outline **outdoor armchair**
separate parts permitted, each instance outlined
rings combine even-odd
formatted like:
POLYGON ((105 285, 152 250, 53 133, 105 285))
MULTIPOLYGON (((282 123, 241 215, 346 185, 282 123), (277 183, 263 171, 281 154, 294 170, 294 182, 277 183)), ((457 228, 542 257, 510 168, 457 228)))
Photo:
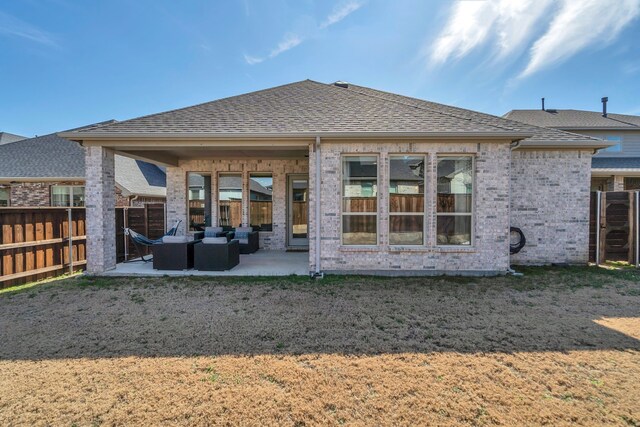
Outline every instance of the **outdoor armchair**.
POLYGON ((193 268, 194 262, 194 244, 198 241, 189 241, 186 236, 171 236, 169 237, 164 237, 162 243, 157 243, 152 245, 153 259, 153 268, 159 270, 185 270, 193 268))
POLYGON ((194 245, 194 266, 196 270, 203 271, 219 271, 230 270, 239 264, 240 247, 238 240, 227 241, 226 236, 212 238, 206 238, 194 245))
POLYGON ((250 227, 237 227, 235 231, 233 239, 238 241, 240 246, 240 254, 250 254, 256 252, 259 248, 259 232, 255 231, 250 227))

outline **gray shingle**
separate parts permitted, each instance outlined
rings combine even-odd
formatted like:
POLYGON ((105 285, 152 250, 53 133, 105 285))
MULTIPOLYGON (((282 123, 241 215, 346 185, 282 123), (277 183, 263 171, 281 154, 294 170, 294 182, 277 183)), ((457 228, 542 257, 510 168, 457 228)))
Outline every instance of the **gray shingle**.
POLYGON ((26 137, 6 132, 0 132, 0 145, 1 145, 21 140, 26 139, 26 137))
POLYGON ((619 129, 640 130, 640 116, 616 114, 609 113, 607 117, 603 117, 601 112, 577 110, 567 109, 569 110, 513 110, 505 114, 505 118, 533 125, 561 129, 619 129))
MULTIPOLYGON (((0 145, 0 179, 45 179, 50 178, 79 179, 84 180, 85 174, 85 155, 84 148, 77 143, 60 137, 55 134, 51 134, 0 145)), ((115 161, 116 173, 116 183, 125 190, 133 195, 157 196, 164 197, 166 193, 166 173, 156 165, 116 155, 115 161)))
POLYGON ((594 157, 592 160, 592 169, 640 169, 640 158, 628 158, 630 157, 622 158, 598 157, 594 157))
POLYGON ((602 142, 595 138, 527 125, 495 116, 352 85, 346 88, 306 80, 299 82, 188 107, 115 123, 90 130, 81 130, 68 137, 80 139, 89 135, 116 137, 169 134, 187 137, 191 135, 245 135, 337 133, 374 133, 391 132, 414 133, 460 133, 518 135, 534 135, 524 141, 531 144, 580 143, 596 145, 602 142))

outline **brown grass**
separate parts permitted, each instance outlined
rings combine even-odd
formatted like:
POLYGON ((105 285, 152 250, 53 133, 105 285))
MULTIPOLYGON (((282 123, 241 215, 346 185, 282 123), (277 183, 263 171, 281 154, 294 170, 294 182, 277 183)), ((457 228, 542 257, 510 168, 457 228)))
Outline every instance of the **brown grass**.
POLYGON ((588 269, 528 269, 524 278, 442 279, 330 278, 317 282, 299 279, 98 279, 76 278, 0 295, 0 425, 345 425, 497 425, 638 425, 640 421, 640 278, 635 272, 588 269))

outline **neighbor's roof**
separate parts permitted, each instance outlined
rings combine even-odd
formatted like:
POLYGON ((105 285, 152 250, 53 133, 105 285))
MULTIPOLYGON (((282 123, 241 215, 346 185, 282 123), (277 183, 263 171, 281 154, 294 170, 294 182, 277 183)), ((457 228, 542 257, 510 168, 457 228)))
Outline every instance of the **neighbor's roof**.
MULTIPOLYGON (((60 137, 55 134, 51 134, 0 145, 0 180, 27 180, 31 181, 56 179, 75 180, 85 180, 85 149, 75 142, 60 137)), ((116 184, 125 191, 134 195, 155 196, 165 197, 166 193, 166 175, 158 166, 141 161, 115 155, 115 172, 116 184)))
POLYGON ((544 145, 555 144, 595 146, 611 145, 594 138, 525 125, 498 117, 352 85, 345 87, 306 80, 277 87, 170 111, 119 122, 96 128, 64 133, 64 136, 76 140, 134 138, 179 138, 314 137, 366 137, 391 135, 452 137, 498 137, 516 140, 527 138, 528 142, 544 145))
POLYGON ((629 170, 631 169, 640 170, 640 158, 635 158, 627 157, 623 158, 609 157, 592 157, 592 169, 622 169, 629 170))
POLYGON ((549 110, 513 110, 505 114, 504 117, 513 120, 533 125, 560 129, 583 130, 587 130, 591 129, 596 130, 635 130, 640 131, 640 116, 618 114, 608 113, 606 118, 602 116, 602 112, 577 110, 549 110))
POLYGON ((0 132, 0 145, 26 139, 26 137, 6 132, 0 132))

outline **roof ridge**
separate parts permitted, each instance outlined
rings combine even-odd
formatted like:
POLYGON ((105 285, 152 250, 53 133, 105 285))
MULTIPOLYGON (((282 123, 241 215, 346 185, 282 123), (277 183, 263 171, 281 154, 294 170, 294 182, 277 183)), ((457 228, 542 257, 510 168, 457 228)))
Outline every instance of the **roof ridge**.
MULTIPOLYGON (((523 123, 481 112, 452 106, 446 104, 442 104, 413 97, 398 94, 362 86, 355 85, 355 87, 362 87, 374 91, 380 92, 394 96, 402 97, 426 103, 430 103, 444 106, 449 108, 453 108, 471 112, 471 113, 485 115, 490 117, 517 123, 521 127, 523 123)), ((416 108, 421 108, 428 111, 446 115, 457 118, 472 121, 473 119, 441 111, 427 107, 415 106, 397 101, 393 100, 388 100, 390 101, 412 106, 416 108)), ((490 124, 488 125, 490 126, 509 131, 513 131, 513 129, 509 129, 498 125, 490 124)), ((536 127, 536 126, 524 124, 525 126, 536 127)), ((364 95, 366 95, 361 92, 357 92, 364 95)), ((382 97, 376 97, 379 98, 386 99, 382 97)))
MULTIPOLYGON (((597 140, 599 139, 585 135, 572 133, 562 130, 543 127, 521 122, 503 117, 497 116, 482 112, 449 105, 425 100, 418 98, 393 93, 363 86, 353 85, 356 88, 361 87, 370 90, 394 96, 407 98, 424 103, 430 103, 450 108, 466 111, 473 114, 477 114, 501 120, 504 120, 516 124, 520 127, 524 126, 535 129, 550 130, 576 136, 584 137, 590 139, 597 140)), ((472 119, 463 117, 453 114, 443 112, 426 107, 420 107, 416 106, 416 108, 423 108, 428 111, 436 112, 449 115, 453 117, 464 119, 471 121, 472 119)), ((502 129, 513 131, 513 129, 504 128, 498 125, 488 124, 491 126, 502 129)))
MULTIPOLYGON (((353 89, 353 92, 363 96, 367 96, 385 101, 420 109, 434 113, 472 122, 476 123, 472 118, 460 116, 422 106, 414 105, 396 100, 390 99, 380 96, 364 93, 353 89)), ((357 85, 353 85, 356 88, 360 87, 374 91, 385 93, 390 95, 404 97, 423 102, 431 102, 415 98, 409 97, 366 87, 357 85)), ((480 123, 479 124, 490 126, 500 130, 513 132, 514 130, 492 124, 480 123)), ((343 88, 341 88, 332 84, 328 84, 326 85, 334 87, 339 90, 343 88)), ((350 90, 352 85, 350 84, 347 90, 350 90)))
MULTIPOLYGON (((138 120, 165 114, 172 113, 189 109, 194 108, 200 107, 205 105, 240 97, 260 93, 271 91, 276 89, 301 83, 308 81, 315 83, 319 83, 308 79, 304 80, 288 83, 273 87, 231 96, 226 97, 208 101, 189 106, 181 107, 165 111, 163 111, 135 117, 120 121, 114 121, 118 124, 121 124, 130 122, 134 120, 138 120)), ((75 130, 76 132, 79 130, 75 130)))

